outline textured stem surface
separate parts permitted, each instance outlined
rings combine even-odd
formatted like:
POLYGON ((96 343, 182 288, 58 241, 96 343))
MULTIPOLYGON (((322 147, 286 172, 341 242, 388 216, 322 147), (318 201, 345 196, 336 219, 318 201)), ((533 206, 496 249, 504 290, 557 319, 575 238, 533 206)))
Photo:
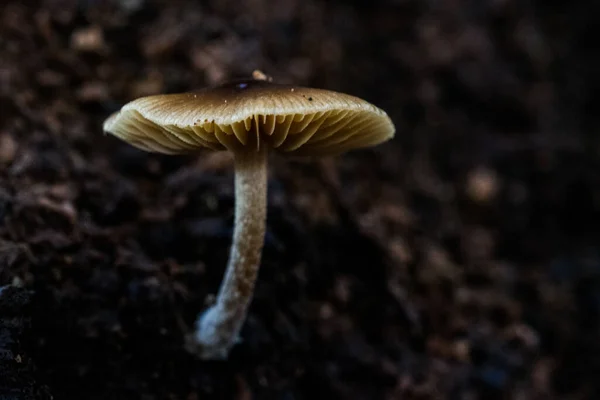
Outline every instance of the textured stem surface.
POLYGON ((234 232, 227 269, 215 304, 199 316, 196 324, 195 343, 195 350, 203 359, 221 359, 226 358, 230 350, 239 338, 239 333, 246 318, 247 310, 253 295, 254 287, 258 272, 264 240, 266 220, 267 174, 267 146, 260 146, 258 151, 239 152, 235 156, 235 219, 234 232))

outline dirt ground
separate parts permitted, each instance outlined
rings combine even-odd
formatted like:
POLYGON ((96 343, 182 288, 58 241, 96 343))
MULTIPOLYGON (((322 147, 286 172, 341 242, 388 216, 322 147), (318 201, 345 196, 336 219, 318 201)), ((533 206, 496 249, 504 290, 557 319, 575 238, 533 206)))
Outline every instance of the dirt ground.
POLYGON ((600 399, 600 227, 599 58, 596 47, 598 2, 495 0, 366 0, 208 1, 160 0, 3 0, 0 9, 0 399, 388 399, 600 399), (171 157, 141 152, 101 132, 102 120, 126 102, 143 95, 191 90, 249 74, 258 67, 278 80, 348 92, 386 109, 398 128, 396 139, 376 148, 321 160, 288 160, 276 155, 271 158, 267 240, 258 284, 241 343, 226 362, 201 362, 183 350, 184 337, 221 282, 232 230, 233 195, 231 160, 225 153, 204 153, 197 157, 171 157))

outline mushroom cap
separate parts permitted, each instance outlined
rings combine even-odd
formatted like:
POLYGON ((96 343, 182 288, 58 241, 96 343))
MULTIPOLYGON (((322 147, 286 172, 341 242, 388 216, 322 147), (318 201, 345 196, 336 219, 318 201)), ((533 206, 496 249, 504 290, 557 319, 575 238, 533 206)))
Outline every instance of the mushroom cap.
POLYGON ((369 103, 356 97, 332 91, 281 84, 258 80, 240 80, 190 93, 158 95, 139 98, 123 106, 121 110, 113 114, 104 122, 103 129, 137 147, 149 151, 170 154, 194 152, 202 148, 221 150, 243 151, 266 145, 277 151, 292 152, 296 155, 333 155, 354 149, 376 145, 393 137, 395 130, 393 123, 384 111, 369 103))

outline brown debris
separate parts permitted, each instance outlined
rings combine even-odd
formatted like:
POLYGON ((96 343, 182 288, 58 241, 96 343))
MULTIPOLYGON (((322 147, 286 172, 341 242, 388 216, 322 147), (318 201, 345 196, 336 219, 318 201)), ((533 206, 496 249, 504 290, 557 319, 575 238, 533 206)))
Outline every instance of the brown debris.
POLYGON ((7 133, 0 133, 0 164, 10 164, 15 158, 18 148, 17 142, 13 139, 11 135, 7 133))
POLYGON ((79 29, 74 32, 71 37, 71 45, 74 50, 84 52, 94 52, 99 53, 105 50, 107 46, 104 37, 102 29, 98 26, 91 26, 79 29))
POLYGON ((486 203, 491 201, 496 195, 499 189, 499 184, 498 179, 494 171, 489 169, 480 167, 472 171, 468 176, 466 190, 468 196, 474 201, 481 203, 486 203))

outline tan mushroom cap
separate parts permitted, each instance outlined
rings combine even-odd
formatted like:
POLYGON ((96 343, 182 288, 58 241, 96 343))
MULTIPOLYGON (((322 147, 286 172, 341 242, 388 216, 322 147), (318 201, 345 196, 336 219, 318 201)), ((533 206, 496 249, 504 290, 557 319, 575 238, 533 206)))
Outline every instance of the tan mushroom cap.
POLYGON ((144 97, 130 102, 104 122, 104 130, 143 150, 171 154, 194 152, 202 148, 238 151, 248 150, 264 145, 281 152, 292 152, 297 155, 331 155, 354 149, 376 145, 393 137, 395 130, 393 123, 384 111, 367 102, 356 97, 332 91, 279 84, 257 80, 243 80, 191 93, 159 95, 144 97))

